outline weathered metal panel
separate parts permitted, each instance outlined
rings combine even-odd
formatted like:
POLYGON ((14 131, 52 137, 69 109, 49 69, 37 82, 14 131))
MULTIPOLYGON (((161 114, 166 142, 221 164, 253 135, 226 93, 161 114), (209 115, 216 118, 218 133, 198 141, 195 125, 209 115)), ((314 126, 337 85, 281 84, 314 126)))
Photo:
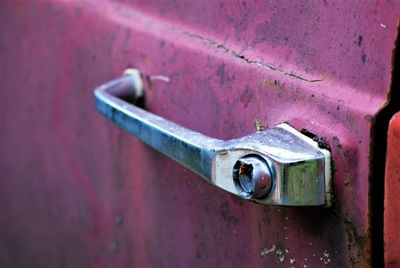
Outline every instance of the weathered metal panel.
POLYGON ((15 2, 3 1, 0 5, 0 138, 0 209, 0 262, 3 267, 83 267, 178 266, 245 267, 273 266, 318 267, 324 265, 336 267, 364 266, 370 263, 370 239, 368 163, 371 118, 385 102, 391 79, 391 65, 399 8, 399 2, 353 2, 193 1, 136 1, 130 2, 88 1, 15 2), (253 132, 255 124, 270 127, 285 121, 298 129, 306 129, 320 137, 332 148, 336 202, 332 209, 261 206, 243 201, 208 185, 202 179, 129 136, 99 116, 93 107, 92 88, 119 75, 131 65, 150 75, 163 75, 169 79, 152 81, 145 100, 147 109, 193 130, 222 139, 234 138, 253 132))
POLYGON ((400 117, 400 113, 396 113, 390 122, 388 133, 388 146, 386 160, 385 183, 385 209, 384 220, 385 250, 385 267, 396 267, 400 266, 400 234, 398 230, 398 224, 400 221, 400 209, 398 196, 400 191, 400 117))

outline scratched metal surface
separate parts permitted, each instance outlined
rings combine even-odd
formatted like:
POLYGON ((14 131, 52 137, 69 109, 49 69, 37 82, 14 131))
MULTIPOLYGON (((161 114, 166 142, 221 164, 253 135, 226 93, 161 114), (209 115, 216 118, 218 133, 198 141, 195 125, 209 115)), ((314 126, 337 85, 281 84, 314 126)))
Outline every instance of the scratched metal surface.
POLYGON ((390 85, 391 60, 395 37, 399 3, 386 2, 339 3, 298 1, 294 2, 166 1, 103 2, 87 1, 18 2, 2 1, 0 5, 0 175, 0 266, 5 267, 141 267, 145 266, 196 267, 292 267, 362 267, 370 263, 370 246, 368 194, 368 160, 370 120, 383 104, 390 85), (98 85, 118 76, 129 66, 137 67, 147 74, 167 76, 169 81, 154 80, 147 92, 146 107, 153 112, 201 133, 222 139, 234 138, 253 132, 255 123, 267 127, 286 121, 298 129, 305 128, 323 138, 331 146, 335 170, 334 179, 336 203, 333 209, 268 207, 245 202, 209 185, 200 178, 131 137, 100 116, 94 109, 92 91, 98 85))

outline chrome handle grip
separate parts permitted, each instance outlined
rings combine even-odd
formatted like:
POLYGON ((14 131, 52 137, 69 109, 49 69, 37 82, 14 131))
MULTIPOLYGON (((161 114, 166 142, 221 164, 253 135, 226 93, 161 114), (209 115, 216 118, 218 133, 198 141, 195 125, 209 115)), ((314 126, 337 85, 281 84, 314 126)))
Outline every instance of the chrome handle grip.
POLYGON ((130 70, 125 76, 111 81, 96 88, 94 92, 96 108, 99 112, 122 128, 150 146, 175 160, 200 175, 210 183, 229 192, 257 203, 294 206, 329 206, 331 200, 330 175, 330 153, 325 149, 319 148, 317 143, 286 124, 281 124, 275 127, 236 139, 228 140, 220 140, 202 135, 142 109, 130 103, 143 95, 143 83, 138 70, 130 70))

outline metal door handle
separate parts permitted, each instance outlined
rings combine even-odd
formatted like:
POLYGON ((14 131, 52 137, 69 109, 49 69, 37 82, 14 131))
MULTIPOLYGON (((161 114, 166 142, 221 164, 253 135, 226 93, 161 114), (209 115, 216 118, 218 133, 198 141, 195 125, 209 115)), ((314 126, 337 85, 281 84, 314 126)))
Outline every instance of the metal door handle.
POLYGON ((330 179, 330 154, 328 150, 319 148, 317 143, 288 125, 283 124, 236 139, 228 140, 221 140, 205 136, 197 132, 192 131, 163 118, 142 109, 132 104, 139 97, 143 96, 143 84, 140 74, 137 70, 131 69, 124 76, 99 86, 94 92, 96 107, 99 112, 125 130, 152 147, 177 161, 201 176, 210 183, 240 197, 260 203, 267 204, 298 206, 329 206, 331 198, 330 179))

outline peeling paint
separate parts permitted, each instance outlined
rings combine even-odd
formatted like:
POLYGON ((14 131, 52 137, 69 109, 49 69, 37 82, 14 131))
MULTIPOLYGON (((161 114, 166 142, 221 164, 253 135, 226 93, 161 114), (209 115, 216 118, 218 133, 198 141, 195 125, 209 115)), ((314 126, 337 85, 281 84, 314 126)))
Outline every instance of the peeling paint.
POLYGON ((285 256, 282 250, 280 249, 282 248, 277 248, 276 253, 277 259, 278 257, 278 262, 282 263, 283 261, 284 263, 285 257, 285 256))
POLYGON ((260 255, 263 256, 264 256, 270 253, 275 251, 276 250, 276 246, 274 245, 273 244, 271 248, 265 248, 261 249, 260 255))
POLYGON ((262 122, 256 118, 255 120, 254 118, 254 124, 257 131, 262 131, 262 130, 266 129, 266 128, 262 122))
POLYGON ((320 261, 324 264, 329 264, 331 263, 330 254, 326 251, 328 250, 324 250, 322 256, 321 258, 320 256, 320 261))
POLYGON ((169 81, 170 83, 170 78, 164 75, 151 75, 150 74, 149 79, 153 81, 156 80, 160 80, 168 83, 169 81))

